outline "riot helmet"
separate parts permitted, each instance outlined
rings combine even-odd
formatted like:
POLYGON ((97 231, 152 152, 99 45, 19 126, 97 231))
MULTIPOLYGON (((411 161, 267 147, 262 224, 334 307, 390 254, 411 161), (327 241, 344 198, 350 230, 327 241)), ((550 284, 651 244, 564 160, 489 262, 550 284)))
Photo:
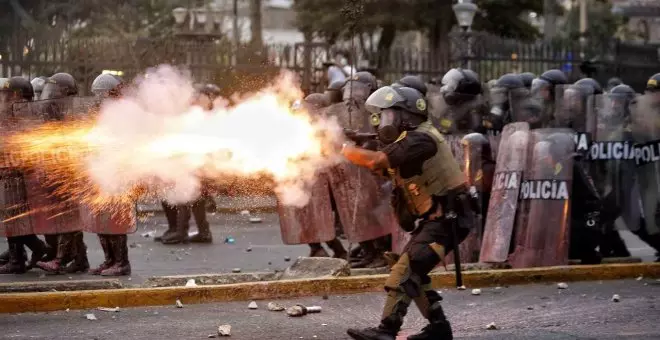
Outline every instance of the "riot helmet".
POLYGON ((583 78, 576 82, 574 85, 578 86, 583 87, 587 94, 590 95, 598 95, 603 93, 603 90, 601 86, 597 81, 592 78, 583 78))
POLYGON ((607 82, 606 91, 610 91, 611 90, 615 87, 624 83, 622 81, 620 78, 614 77, 612 78, 610 78, 607 82))
POLYGON ((330 101, 331 105, 333 103, 338 103, 342 101, 342 95, 343 97, 342 89, 344 86, 346 82, 345 80, 337 80, 333 82, 332 82, 324 92, 330 101))
POLYGON ((607 109, 606 113, 610 113, 606 117, 613 119, 627 119, 630 115, 630 105, 637 96, 636 92, 630 86, 623 84, 613 87, 608 94, 610 107, 607 109))
POLYGON ((470 70, 464 70, 460 68, 454 68, 447 72, 442 79, 442 86, 440 90, 446 103, 450 105, 456 105, 473 99, 482 93, 482 87, 476 74, 470 70))
POLYGON ((655 93, 660 92, 660 73, 656 73, 658 74, 655 74, 651 77, 648 79, 646 87, 645 92, 650 93, 655 93))
POLYGON ((48 78, 44 76, 34 78, 31 82, 31 84, 33 88, 34 94, 34 100, 39 100, 45 84, 48 78))
POLYGON ((94 95, 98 98, 115 97, 118 95, 118 87, 122 84, 117 78, 110 74, 102 74, 97 76, 92 83, 91 90, 94 95))
POLYGON ((363 103, 378 87, 376 78, 372 74, 368 72, 362 71, 354 74, 353 77, 347 80, 343 88, 343 100, 354 100, 358 102, 363 103))
POLYGON ((66 73, 58 73, 48 78, 45 84, 40 99, 53 99, 71 96, 75 96, 78 92, 78 91, 75 79, 70 74, 66 73))
POLYGON ((545 72, 540 76, 532 81, 531 92, 534 96, 539 98, 545 101, 554 101, 554 87, 557 85, 568 84, 568 79, 564 73, 560 70, 556 69, 552 69, 545 72))
POLYGON ((391 144, 398 138, 403 131, 413 130, 422 123, 427 120, 428 116, 426 101, 421 93, 416 89, 405 87, 398 87, 386 86, 379 89, 370 96, 365 103, 366 107, 372 114, 371 121, 372 125, 377 126, 379 138, 384 144, 391 144))
MULTIPOLYGON (((510 73, 504 75, 498 79, 494 85, 490 90, 489 96, 491 107, 491 114, 498 117, 503 117, 509 112, 510 108, 511 95, 518 97, 528 96, 529 92, 525 86, 520 76, 516 74, 510 73)), ((502 118, 506 120, 509 118, 502 118)))
POLYGON ((522 73, 519 75, 525 87, 529 90, 531 90, 532 83, 536 76, 534 73, 528 72, 524 72, 526 73, 522 73))
POLYGON ((307 113, 313 116, 319 116, 322 109, 331 105, 329 98, 325 94, 317 93, 313 93, 304 98, 304 100, 300 103, 300 107, 304 109, 307 113))
POLYGON ((221 91, 219 87, 217 85, 210 83, 203 85, 201 89, 200 88, 200 92, 208 96, 212 100, 214 100, 221 95, 221 91))
POLYGON ((7 85, 2 89, 0 91, 8 91, 12 93, 15 101, 32 101, 34 97, 34 91, 32 85, 28 80, 22 77, 16 76, 9 79, 6 83, 7 85))
POLYGON ((414 76, 410 75, 404 77, 400 79, 391 86, 396 87, 407 87, 415 89, 419 91, 422 95, 426 96, 428 90, 426 85, 419 76, 414 76))

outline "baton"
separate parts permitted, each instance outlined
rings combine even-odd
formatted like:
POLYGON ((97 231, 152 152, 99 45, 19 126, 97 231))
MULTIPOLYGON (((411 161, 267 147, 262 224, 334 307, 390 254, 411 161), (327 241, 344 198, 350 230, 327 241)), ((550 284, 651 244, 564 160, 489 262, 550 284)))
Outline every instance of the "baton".
POLYGON ((462 277, 461 266, 458 237, 457 232, 457 216, 454 211, 450 211, 447 216, 447 219, 449 219, 451 224, 452 238, 454 257, 455 266, 456 282, 456 287, 459 288, 463 286, 463 281, 462 277))

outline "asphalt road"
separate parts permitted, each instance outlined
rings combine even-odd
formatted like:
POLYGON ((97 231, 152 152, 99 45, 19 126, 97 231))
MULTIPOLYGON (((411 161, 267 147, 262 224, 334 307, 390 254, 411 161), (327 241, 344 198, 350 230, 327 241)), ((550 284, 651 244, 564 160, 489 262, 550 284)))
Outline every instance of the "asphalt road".
MULTIPOLYGON (((240 268, 244 272, 269 271, 286 269, 298 256, 306 256, 310 249, 306 246, 283 245, 277 215, 273 213, 262 213, 254 215, 262 218, 264 222, 257 224, 250 223, 247 217, 236 214, 218 214, 208 216, 213 231, 214 243, 209 245, 194 244, 178 245, 164 245, 153 241, 153 235, 161 235, 167 227, 163 214, 156 214, 141 222, 137 232, 129 236, 128 242, 131 247, 129 253, 133 272, 131 277, 122 279, 127 285, 139 284, 149 277, 153 276, 229 273, 235 268, 240 268), (229 236, 235 238, 235 243, 231 244, 223 242, 229 236), (292 262, 284 261, 288 256, 292 262), (144 237, 145 233, 151 236, 144 237)), ((47 275, 39 269, 34 269, 24 275, 0 275, 0 282, 91 279, 98 278, 87 274, 61 275, 47 275)), ((622 230, 621 233, 633 256, 640 257, 647 262, 655 259, 653 250, 627 230, 622 230)), ((92 268, 103 262, 103 253, 96 235, 85 233, 85 242, 88 247, 88 255, 92 268)), ((0 251, 7 248, 6 239, 2 238, 0 242, 0 251)), ((191 219, 191 232, 196 231, 193 219, 191 219)))
MULTIPOLYGON (((96 339, 100 340, 121 339, 205 339, 211 334, 215 334, 219 325, 228 324, 232 326, 232 339, 323 339, 327 340, 350 339, 345 335, 346 327, 371 327, 378 321, 384 298, 382 293, 344 296, 330 296, 328 300, 315 297, 277 302, 287 307, 297 303, 322 306, 322 313, 291 319, 282 312, 271 312, 266 309, 267 301, 259 301, 259 310, 249 310, 246 302, 197 305, 185 305, 181 310, 172 306, 153 308, 131 308, 112 313, 95 310, 82 310, 34 314, 0 315, 0 339, 96 339), (84 316, 92 312, 98 320, 90 321, 84 316)), ((640 280, 570 283, 567 290, 559 290, 555 284, 485 288, 480 296, 472 296, 470 291, 442 291, 445 307, 457 339, 500 339, 504 340, 537 339, 567 340, 572 339, 628 339, 633 340, 660 339, 660 281, 651 279, 640 280), (499 330, 486 330, 486 325, 495 322, 499 330), (621 299, 618 303, 610 301, 614 293, 620 295, 621 299)), ((413 305, 400 335, 404 336, 415 332, 426 324, 413 305)))

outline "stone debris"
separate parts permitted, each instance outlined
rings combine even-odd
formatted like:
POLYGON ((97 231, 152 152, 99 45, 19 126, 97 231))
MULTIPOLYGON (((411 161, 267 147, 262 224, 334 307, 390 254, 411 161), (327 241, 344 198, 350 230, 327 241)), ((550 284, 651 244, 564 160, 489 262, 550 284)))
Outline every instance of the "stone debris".
POLYGON ((487 330, 498 330, 498 329, 497 325, 493 322, 489 323, 486 327, 487 330))
POLYGON ((151 232, 147 232, 140 235, 145 238, 150 238, 154 236, 155 235, 155 231, 149 231, 151 232))
POLYGON ((120 310, 120 308, 118 307, 111 308, 107 307, 99 307, 97 308, 99 311, 110 312, 119 312, 120 310))
POLYGON ((531 306, 529 306, 528 305, 527 310, 532 310, 535 308, 531 306))
POLYGON ((288 256, 285 256, 284 259, 285 262, 288 262, 292 259, 288 256))
POLYGON ((558 283, 557 286, 558 289, 567 289, 568 287, 569 286, 565 283, 561 282, 562 283, 558 283))
POLYGON ((249 246, 245 249, 246 251, 247 252, 251 252, 252 251, 252 247, 250 246, 249 246))
POLYGON ((252 301, 248 306, 249 309, 258 309, 258 306, 256 302, 254 301, 252 301))
POLYGON ((249 217, 249 222, 252 223, 261 223, 262 221, 262 219, 258 217, 251 217, 250 219, 249 217))
POLYGON ((274 302, 269 302, 267 306, 269 311, 284 311, 285 309, 284 307, 274 302))
POLYGON ((177 299, 175 303, 177 309, 178 308, 183 308, 183 305, 181 301, 177 299))
POLYGON ((233 268, 232 271, 234 273, 241 273, 241 268, 233 268))
POLYGON ((98 320, 94 314, 92 313, 90 313, 85 315, 86 319, 92 321, 98 320))
POLYGON ((307 314, 316 313, 320 313, 323 309, 319 306, 314 306, 306 307, 302 305, 298 304, 287 309, 287 314, 291 317, 299 317, 303 316, 307 314))
POLYGON ((218 326, 218 335, 221 336, 230 336, 231 334, 231 325, 220 325, 222 326, 218 326))
POLYGON ((241 216, 250 216, 250 211, 248 210, 243 210, 240 212, 241 216))
POLYGON ((235 239, 231 236, 227 236, 229 237, 226 237, 224 243, 229 244, 233 244, 235 243, 235 239))
POLYGON ((641 281, 643 278, 643 276, 640 276, 636 278, 637 281, 641 281))
POLYGON ((611 300, 614 302, 619 302, 620 300, 620 296, 617 294, 615 294, 613 295, 611 300))
POLYGON ((462 286, 457 287, 457 289, 463 291, 461 290, 466 290, 466 288, 463 284, 462 286))
POLYGON ((185 287, 197 287, 197 285, 195 281, 195 279, 190 279, 186 282, 185 287))
POLYGON ((471 293, 473 295, 481 295, 481 289, 473 289, 471 293))
POLYGON ((210 334, 206 337, 209 338, 216 338, 216 334, 210 334))
POLYGON ((496 286, 498 287, 495 287, 495 290, 499 290, 503 287, 496 286))

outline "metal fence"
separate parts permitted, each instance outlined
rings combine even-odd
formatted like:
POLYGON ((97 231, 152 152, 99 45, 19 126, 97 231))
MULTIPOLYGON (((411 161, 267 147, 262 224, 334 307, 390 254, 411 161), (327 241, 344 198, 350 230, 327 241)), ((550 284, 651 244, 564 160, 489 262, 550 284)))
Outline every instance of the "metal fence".
MULTIPOLYGON (((154 40, 150 39, 123 40, 117 39, 73 39, 43 40, 15 37, 0 50, 0 77, 19 75, 31 78, 61 72, 71 73, 78 80, 81 94, 87 93, 94 78, 104 70, 118 70, 129 79, 148 68, 163 63, 188 66, 196 82, 212 81, 224 88, 239 92, 254 89, 266 82, 282 68, 299 73, 304 92, 322 91, 326 84, 324 63, 331 59, 334 52, 344 48, 321 43, 304 43, 289 45, 272 45, 256 50, 243 47, 236 51, 226 42, 180 40, 175 38, 154 40)), ((379 77, 388 83, 406 74, 417 74, 427 79, 440 76, 450 68, 458 66, 468 67, 479 73, 483 81, 497 78, 505 73, 530 71, 538 74, 550 68, 562 69, 574 80, 581 76, 580 65, 587 60, 596 60, 597 71, 593 76, 602 82, 613 76, 619 77, 641 92, 649 75, 660 71, 657 46, 626 44, 615 40, 584 45, 577 43, 520 42, 478 33, 451 35, 443 48, 434 51, 411 48, 395 48, 385 54, 357 49, 351 51, 351 60, 368 60, 379 77)))

